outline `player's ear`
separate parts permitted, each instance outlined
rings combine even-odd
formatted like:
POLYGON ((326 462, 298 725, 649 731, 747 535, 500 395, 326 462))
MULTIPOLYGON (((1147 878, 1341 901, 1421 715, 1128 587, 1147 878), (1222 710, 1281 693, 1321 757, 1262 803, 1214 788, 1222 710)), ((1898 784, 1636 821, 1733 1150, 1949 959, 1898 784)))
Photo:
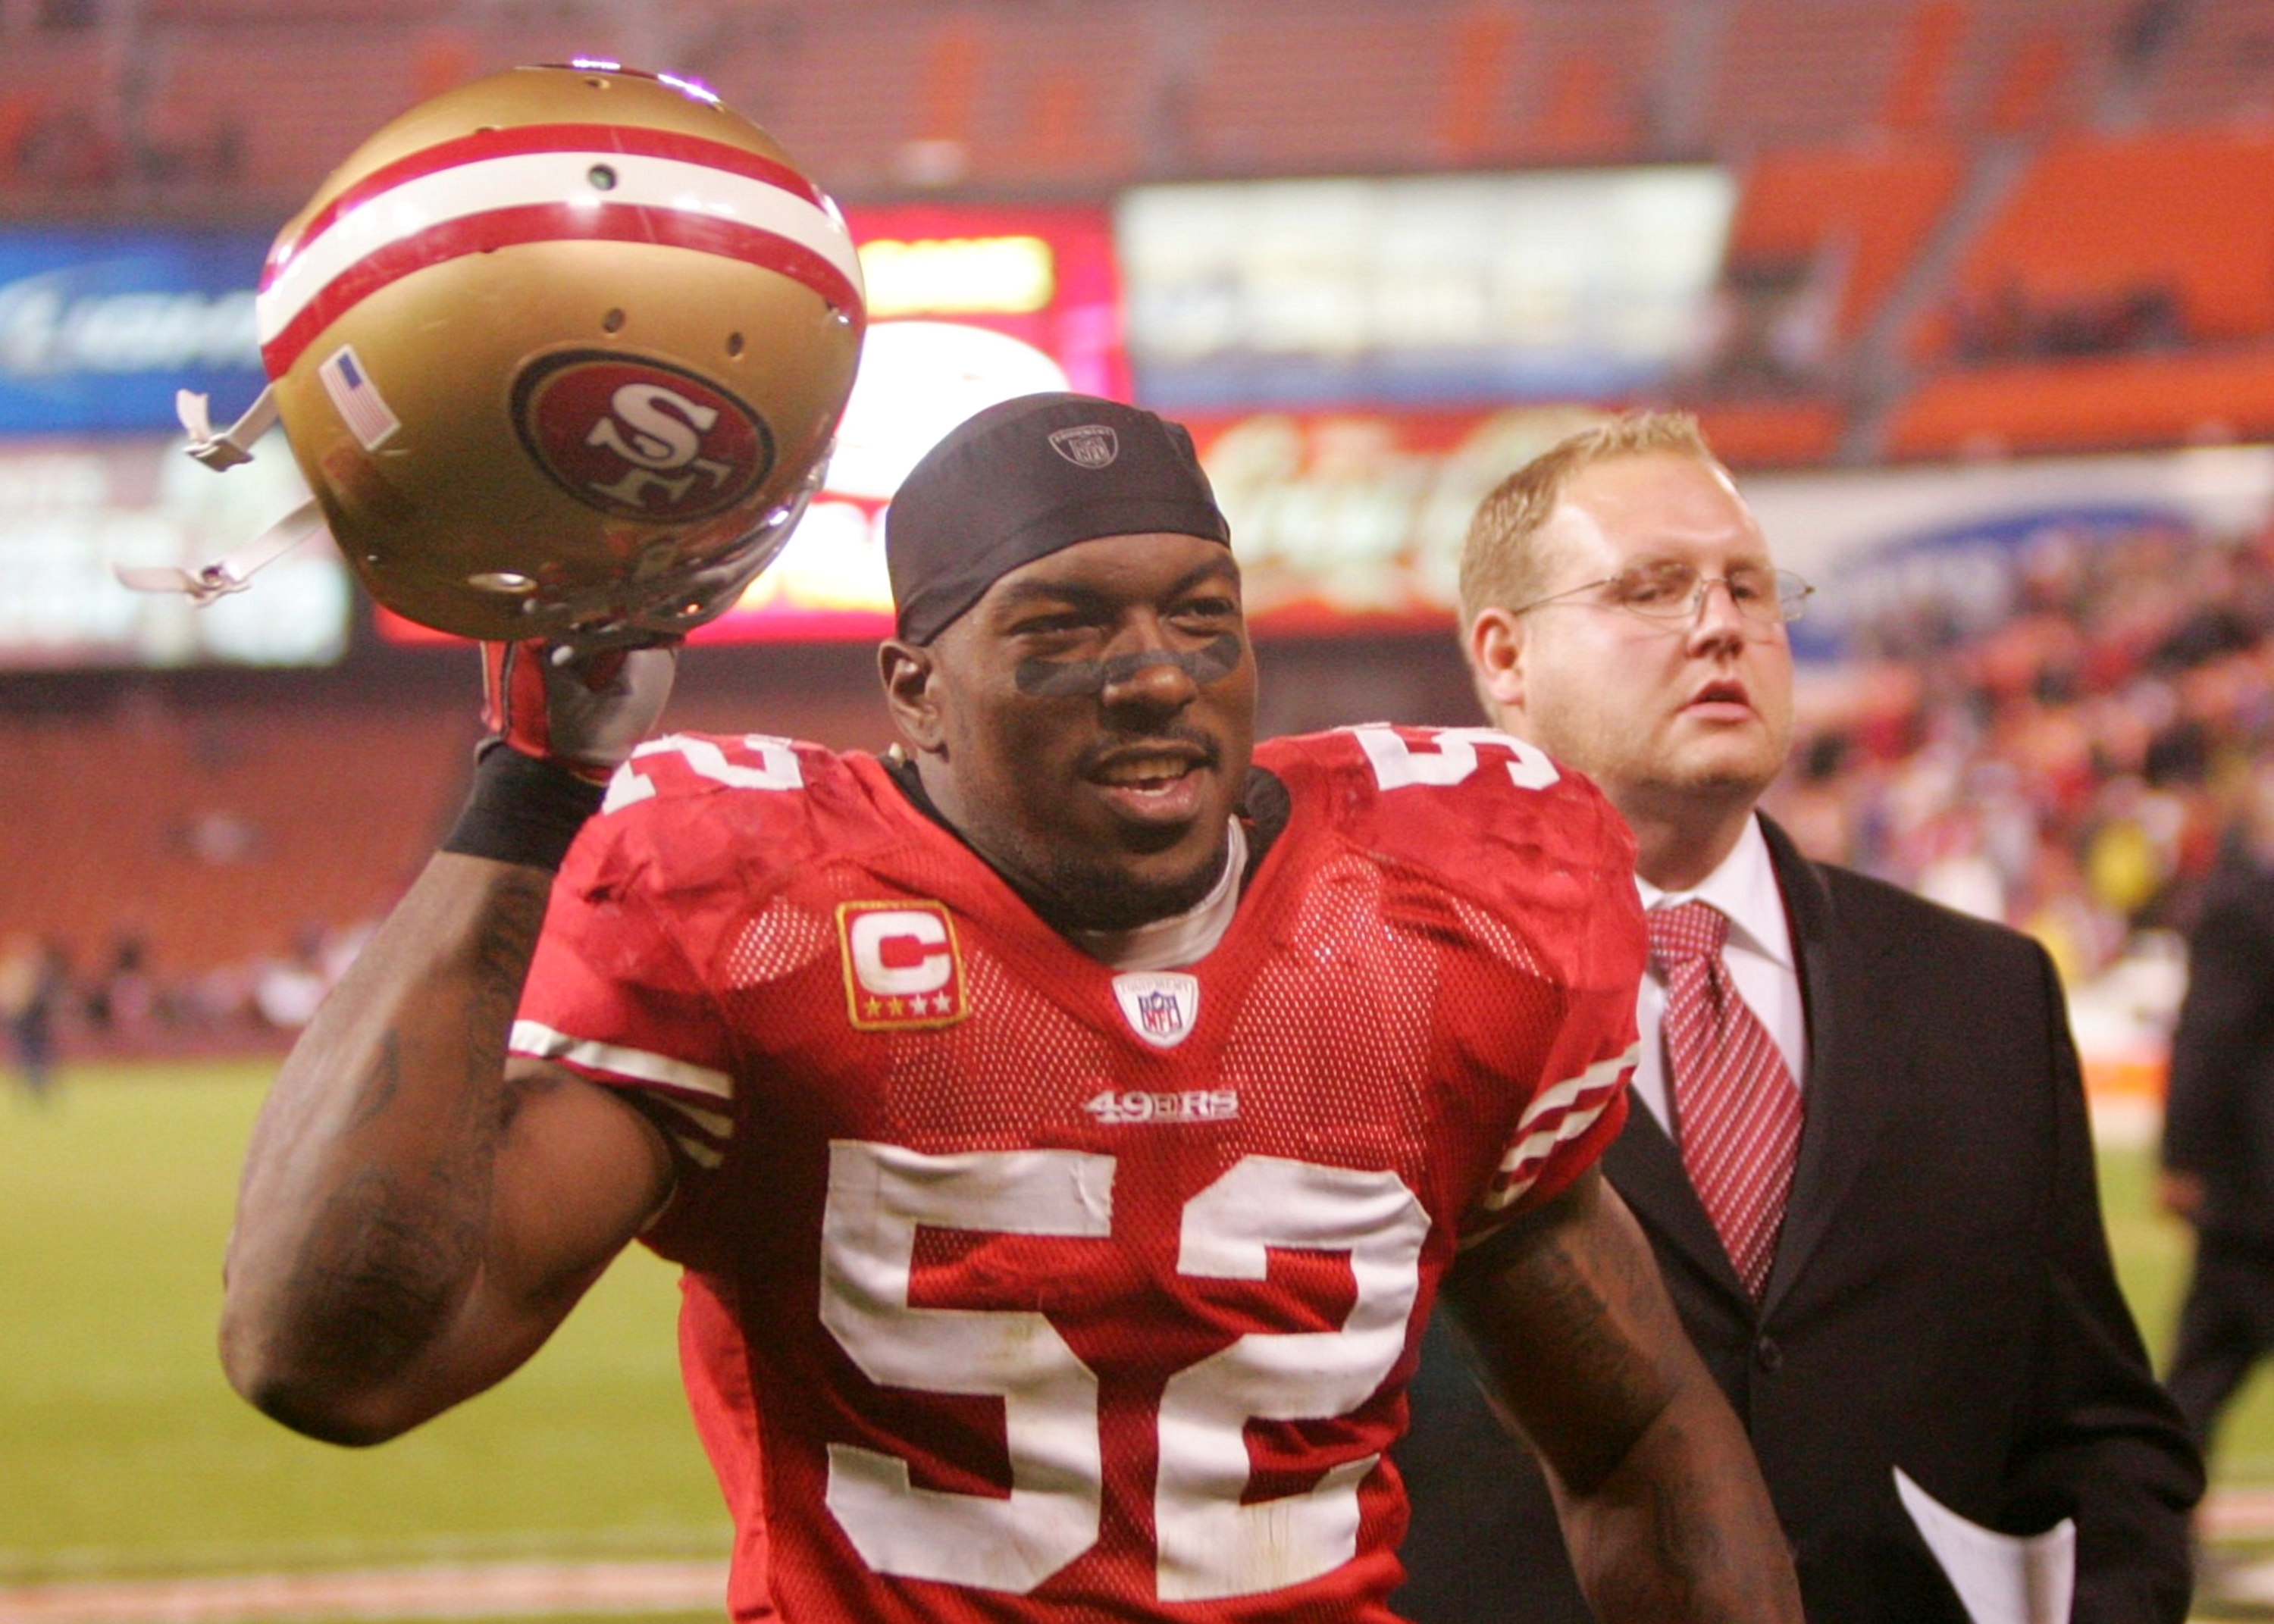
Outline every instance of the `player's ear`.
POLYGON ((1493 725, 1506 727, 1523 712, 1525 696, 1522 658, 1524 629, 1521 620, 1503 607, 1489 606, 1477 613, 1469 628, 1463 649, 1480 703, 1493 725))
POLYGON ((937 753, 944 748, 945 734, 940 709, 937 680, 937 657, 932 649, 892 639, 881 643, 878 653, 880 674, 889 710, 896 726, 907 741, 921 753, 937 753))

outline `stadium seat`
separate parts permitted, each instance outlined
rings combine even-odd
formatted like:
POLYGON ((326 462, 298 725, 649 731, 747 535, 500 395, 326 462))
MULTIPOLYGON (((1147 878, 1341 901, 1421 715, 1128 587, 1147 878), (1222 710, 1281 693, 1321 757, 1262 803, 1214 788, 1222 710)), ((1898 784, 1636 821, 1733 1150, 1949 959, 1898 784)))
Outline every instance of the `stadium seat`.
POLYGON ((2274 66, 2274 0, 2218 0, 2218 4, 2183 7, 2177 29, 2160 61, 2143 108, 2150 124, 2165 128, 2263 124, 2274 117, 2274 80, 2268 71, 2274 66))
POLYGON ((199 710, 193 716, 135 707, 110 718, 14 717, 0 721, 0 747, 19 767, 0 787, 0 817, 37 861, 20 864, 0 898, 0 936, 23 930, 60 940, 85 968, 124 932, 146 938, 154 969, 172 976, 198 974, 236 960, 284 952, 305 927, 345 928, 384 911, 429 852, 463 785, 473 723, 456 708, 448 715, 376 707, 285 703, 199 710))
POLYGON ((1937 142, 1890 147, 1785 150, 1765 154, 1746 170, 1728 247, 1731 263, 1809 261, 1827 252, 1847 256, 1836 326, 1842 337, 1858 333, 1903 273, 1948 201, 1962 173, 1964 155, 1955 144, 1937 142))
POLYGON ((1894 3, 1796 6, 1764 0, 1738 0, 1722 40, 1713 127, 1723 149, 1743 151, 1836 143, 1857 131, 1859 108, 1883 113, 1906 47, 1912 4, 1894 3))
POLYGON ((1962 342, 1955 312, 1996 301, 2016 301, 2029 310, 2050 312, 2158 289, 2172 300, 2187 342, 2200 345, 2274 335, 2274 137, 2264 133, 2160 132, 2119 138, 2078 135, 2050 145, 1969 251, 1954 279, 1951 302, 1923 320, 1913 338, 1913 352, 1923 359, 1948 354, 1962 342))
POLYGON ((1921 385, 1902 406, 1891 429, 1889 448, 1897 456, 1915 458, 1992 453, 2141 447, 2193 440, 2262 438, 2274 433, 2274 350, 2253 349, 2225 352, 2122 357, 2016 365, 1947 372, 1921 385))
POLYGON ((1842 420, 1839 408, 1827 401, 1805 400, 1785 402, 1717 402, 1699 405, 1694 410, 1708 441, 1723 462, 1736 469, 1770 469, 1818 465, 1829 461, 1838 443, 1842 420))

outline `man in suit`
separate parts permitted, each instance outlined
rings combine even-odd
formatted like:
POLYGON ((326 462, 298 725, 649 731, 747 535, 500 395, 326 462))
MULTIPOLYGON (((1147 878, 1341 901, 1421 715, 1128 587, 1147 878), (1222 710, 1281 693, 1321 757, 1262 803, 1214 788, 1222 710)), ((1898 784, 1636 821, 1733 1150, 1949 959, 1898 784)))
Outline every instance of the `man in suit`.
MULTIPOLYGON (((1808 1616, 1818 1624, 1963 1624, 1969 1613, 1898 1491, 1898 1471, 1962 1518, 2016 1536, 2075 1521, 2075 1620, 2085 1624, 2182 1620, 2189 1596, 2185 1520, 2202 1485, 2196 1454, 2150 1372, 2107 1256, 2077 1064, 2052 964, 2029 939, 1803 856, 1754 804, 1784 762, 1792 730, 1792 663, 1785 627, 1811 589, 1775 568, 1759 526, 1686 417, 1629 417, 1562 442, 1489 495, 1472 524, 1461 567, 1467 652, 1480 695, 1499 725, 1595 778, 1636 832, 1653 959, 1638 996, 1643 1045, 1628 1124, 1602 1166, 1647 1232, 1684 1325, 1747 1427, 1796 1557, 1808 1616)), ((1556 1544, 1548 1493, 1525 1453, 1495 1431, 1441 1335, 1413 1386, 1414 1428, 1398 1457, 1414 1502, 1401 1612, 1424 1624, 1586 1620, 1556 1544)))
POLYGON ((2197 1232, 2195 1264, 2167 1383, 2199 1447, 2208 1454, 2218 1417, 2254 1365, 2274 1350, 2274 775, 2263 778, 2249 813, 2226 842, 2189 944, 2189 982, 2172 1041, 2163 1154, 2163 1204, 2197 1232))

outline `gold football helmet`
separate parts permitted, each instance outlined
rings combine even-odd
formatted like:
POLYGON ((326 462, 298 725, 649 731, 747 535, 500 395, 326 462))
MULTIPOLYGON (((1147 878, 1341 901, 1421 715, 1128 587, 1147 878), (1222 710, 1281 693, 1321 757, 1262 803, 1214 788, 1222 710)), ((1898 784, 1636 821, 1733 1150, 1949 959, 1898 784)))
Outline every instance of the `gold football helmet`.
POLYGON ((600 63, 516 69, 463 86, 413 108, 362 144, 275 238, 256 311, 270 393, 230 432, 213 433, 196 399, 184 402, 194 455, 219 468, 241 460, 270 415, 278 419, 343 557, 378 601, 415 621, 472 638, 626 642, 682 632, 725 611, 780 548, 818 481, 855 374, 865 317, 859 260, 839 211, 767 134, 693 84, 600 63))

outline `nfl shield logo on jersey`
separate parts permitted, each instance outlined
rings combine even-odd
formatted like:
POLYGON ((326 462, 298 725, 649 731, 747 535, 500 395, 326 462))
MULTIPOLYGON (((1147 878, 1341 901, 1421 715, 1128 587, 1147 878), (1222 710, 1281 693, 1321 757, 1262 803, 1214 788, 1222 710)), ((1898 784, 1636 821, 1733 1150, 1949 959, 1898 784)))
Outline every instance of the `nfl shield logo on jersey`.
POLYGON ((944 903, 924 900, 840 903, 837 914, 850 1023, 860 1030, 896 1030, 945 1026, 962 1020, 969 1011, 965 977, 951 916, 944 903))
POLYGON ((1174 972, 1126 973, 1116 976, 1112 983, 1115 996, 1132 1030, 1148 1043, 1164 1049, 1175 1047, 1189 1034, 1196 1022, 1200 999, 1200 983, 1195 976, 1174 972))

